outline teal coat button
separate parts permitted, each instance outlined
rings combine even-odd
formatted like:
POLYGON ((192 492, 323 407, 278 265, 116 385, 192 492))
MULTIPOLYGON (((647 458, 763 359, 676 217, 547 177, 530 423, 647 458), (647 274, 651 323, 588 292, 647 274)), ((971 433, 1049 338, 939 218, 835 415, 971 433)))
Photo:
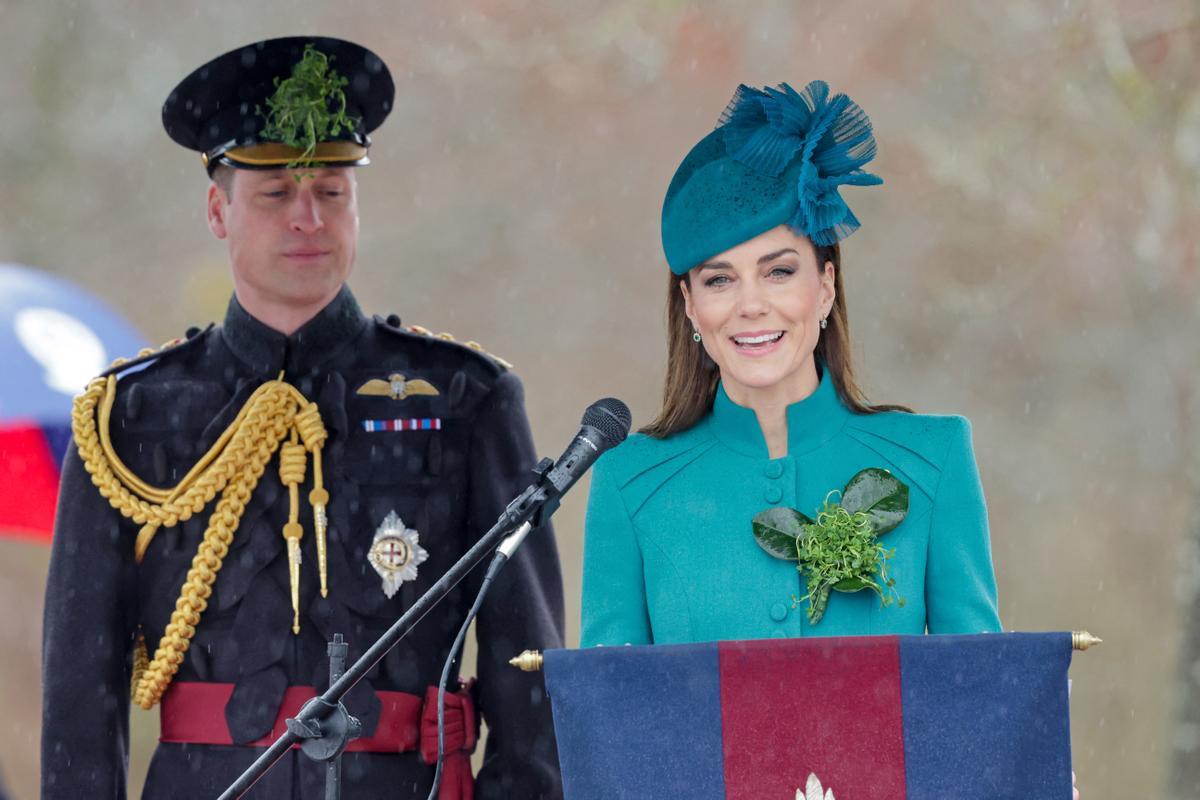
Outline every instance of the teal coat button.
POLYGON ((777 603, 770 609, 770 615, 773 620, 777 622, 781 622, 785 620, 788 614, 788 608, 782 603, 777 603))
POLYGON ((778 479, 783 475, 784 469, 784 464, 780 461, 771 461, 765 466, 764 471, 765 476, 772 479, 778 479))
POLYGON ((777 486, 769 486, 764 493, 764 499, 769 503, 774 504, 779 503, 782 498, 782 490, 777 486))

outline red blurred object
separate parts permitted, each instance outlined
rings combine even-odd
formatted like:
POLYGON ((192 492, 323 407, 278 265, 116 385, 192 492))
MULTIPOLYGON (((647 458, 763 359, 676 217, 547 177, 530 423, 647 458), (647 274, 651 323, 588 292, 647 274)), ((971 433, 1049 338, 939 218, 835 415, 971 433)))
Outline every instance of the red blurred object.
POLYGON ((56 456, 46 430, 36 423, 23 424, 17 421, 9 421, 0 426, 0 487, 4 487, 4 501, 0 503, 0 530, 25 538, 48 543, 51 537, 59 478, 61 453, 56 456))

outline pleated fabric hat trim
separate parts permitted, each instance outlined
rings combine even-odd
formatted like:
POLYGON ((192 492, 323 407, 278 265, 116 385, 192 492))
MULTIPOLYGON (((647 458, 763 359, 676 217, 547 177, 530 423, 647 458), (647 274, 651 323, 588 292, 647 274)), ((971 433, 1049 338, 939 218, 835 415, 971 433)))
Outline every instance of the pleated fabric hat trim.
POLYGON ((662 230, 664 250, 673 273, 682 274, 713 256, 783 223, 820 246, 832 245, 854 232, 860 223, 838 191, 843 186, 869 186, 883 183, 879 177, 861 169, 876 156, 876 144, 868 115, 845 94, 832 95, 824 81, 812 81, 799 93, 786 83, 761 89, 741 85, 720 117, 717 128, 694 147, 677 170, 663 204, 662 230))

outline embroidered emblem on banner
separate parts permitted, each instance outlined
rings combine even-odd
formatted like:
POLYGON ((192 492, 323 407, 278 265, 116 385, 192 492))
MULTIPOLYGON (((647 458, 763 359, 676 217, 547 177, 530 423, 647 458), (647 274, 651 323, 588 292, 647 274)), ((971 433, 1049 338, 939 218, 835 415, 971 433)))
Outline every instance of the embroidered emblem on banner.
POLYGON ((407 379, 403 374, 393 373, 386 380, 377 378, 366 381, 356 390, 356 394, 360 395, 389 397, 394 400, 403 400, 410 396, 423 395, 435 396, 440 394, 439 390, 426 380, 420 379, 407 379))
POLYGON ((796 789, 795 800, 835 800, 832 789, 824 790, 820 781, 814 773, 809 774, 805 790, 796 789))
POLYGON ((361 425, 366 432, 395 431, 442 430, 442 422, 441 418, 409 418, 402 419, 361 420, 361 425))
POLYGON ((419 533, 414 529, 408 528, 395 512, 391 510, 376 531, 373 542, 368 554, 368 560, 382 579, 382 591, 390 600, 404 581, 416 580, 418 573, 417 566, 428 558, 428 552, 419 545, 419 533))

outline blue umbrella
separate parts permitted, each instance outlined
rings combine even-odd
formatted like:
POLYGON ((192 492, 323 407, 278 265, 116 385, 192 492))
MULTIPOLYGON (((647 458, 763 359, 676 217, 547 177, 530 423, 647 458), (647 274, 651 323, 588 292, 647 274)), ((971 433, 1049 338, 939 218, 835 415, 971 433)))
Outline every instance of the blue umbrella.
POLYGON ((119 356, 131 356, 146 343, 136 329, 99 300, 67 280, 33 268, 11 264, 0 264, 0 532, 47 539, 52 529, 60 465, 70 437, 70 415, 73 396, 83 391, 88 381, 119 356))

